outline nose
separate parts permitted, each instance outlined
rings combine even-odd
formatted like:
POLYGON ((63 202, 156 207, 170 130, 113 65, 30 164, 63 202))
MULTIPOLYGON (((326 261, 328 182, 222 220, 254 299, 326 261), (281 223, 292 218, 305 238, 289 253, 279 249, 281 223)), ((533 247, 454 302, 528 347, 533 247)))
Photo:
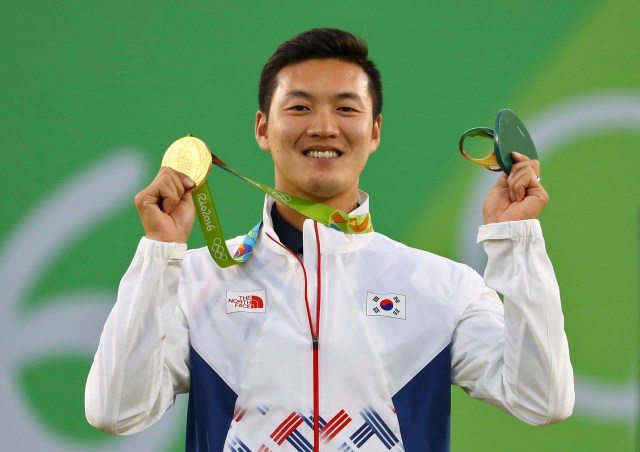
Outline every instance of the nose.
POLYGON ((311 117, 311 121, 307 129, 307 135, 311 137, 333 138, 339 135, 339 129, 336 116, 331 108, 323 108, 321 109, 317 109, 311 117))

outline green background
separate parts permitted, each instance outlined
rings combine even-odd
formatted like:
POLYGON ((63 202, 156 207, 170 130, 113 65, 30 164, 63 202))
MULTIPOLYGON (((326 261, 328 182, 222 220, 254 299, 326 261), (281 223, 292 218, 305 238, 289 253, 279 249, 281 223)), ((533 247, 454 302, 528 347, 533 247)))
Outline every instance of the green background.
MULTIPOLYGON (((72 2, 26 2, 5 4, 0 35, 0 116, 3 204, 0 226, 0 279, 10 288, 16 271, 31 272, 28 259, 7 260, 15 236, 42 219, 33 213, 45 208, 69 181, 115 156, 131 155, 140 168, 135 177, 113 177, 92 197, 84 197, 74 208, 100 207, 101 196, 119 187, 128 195, 59 245, 15 299, 3 296, 0 333, 0 353, 14 358, 2 362, 0 384, 22 401, 19 413, 0 410, 0 450, 34 450, 34 438, 45 438, 50 450, 123 450, 128 439, 112 438, 87 426, 83 410, 84 383, 103 323, 142 230, 132 203, 133 194, 151 179, 168 144, 189 132, 204 139, 226 162, 249 177, 271 184, 273 177, 270 157, 256 147, 253 136, 258 78, 262 65, 280 42, 309 27, 330 26, 345 28, 366 39, 382 73, 385 97, 381 145, 371 159, 360 184, 371 196, 375 229, 405 243, 461 260, 466 252, 460 236, 468 216, 475 185, 486 173, 458 156, 457 141, 462 131, 474 126, 491 126, 499 108, 513 108, 525 123, 539 119, 554 108, 603 95, 640 105, 640 2, 607 0, 512 2, 494 0, 448 2, 327 0, 323 2, 294 1, 72 2), (92 294, 104 309, 91 323, 91 339, 75 346, 72 327, 64 345, 51 350, 34 346, 17 358, 11 352, 21 340, 38 343, 37 333, 55 342, 62 328, 41 328, 26 339, 13 332, 46 310, 83 308, 83 294, 92 294), (9 428, 9 416, 25 429, 9 428)), ((542 218, 548 248, 561 285, 566 324, 576 376, 638 397, 640 187, 640 106, 624 121, 589 130, 551 150, 541 149, 542 177, 552 199, 542 218)), ((567 422, 544 428, 530 427, 453 389, 452 450, 504 451, 509 450, 633 450, 638 439, 632 416, 611 416, 578 409, 567 422)), ((263 196, 233 178, 215 171, 210 179, 227 236, 245 233, 260 217, 263 196)), ((172 438, 162 446, 139 445, 136 450, 183 450, 183 420, 174 420, 159 427, 172 438)), ((27 255, 55 245, 47 223, 21 253, 27 255)), ((69 211, 53 209, 47 221, 63 218, 69 211)), ((203 237, 196 230, 188 245, 201 246, 203 237)))

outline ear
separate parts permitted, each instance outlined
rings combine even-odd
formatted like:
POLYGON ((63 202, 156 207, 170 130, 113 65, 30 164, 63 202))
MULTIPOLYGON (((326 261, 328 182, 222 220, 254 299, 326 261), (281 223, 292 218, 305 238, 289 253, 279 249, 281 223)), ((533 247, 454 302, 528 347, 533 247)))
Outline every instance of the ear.
POLYGON ((381 130, 382 116, 378 114, 378 116, 373 123, 371 141, 370 153, 374 153, 380 143, 380 136, 381 130))
POLYGON ((258 144, 261 149, 267 152, 271 152, 270 145, 269 145, 267 129, 267 115, 261 111, 256 112, 255 132, 254 130, 256 140, 258 144))

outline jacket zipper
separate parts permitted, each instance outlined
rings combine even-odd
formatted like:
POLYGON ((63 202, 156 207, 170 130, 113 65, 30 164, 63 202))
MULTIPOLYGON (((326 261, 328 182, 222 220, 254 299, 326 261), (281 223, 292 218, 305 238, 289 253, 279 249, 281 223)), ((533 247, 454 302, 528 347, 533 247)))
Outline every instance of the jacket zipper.
POLYGON ((319 452, 320 433, 319 420, 319 342, 320 320, 321 290, 321 255, 320 242, 318 228, 318 223, 314 221, 314 227, 316 239, 317 251, 317 278, 316 323, 315 335, 312 329, 313 351, 313 369, 314 391, 314 452, 319 452))
POLYGON ((314 221, 314 226, 317 249, 317 291, 315 329, 312 319, 307 292, 307 275, 305 266, 299 256, 267 233, 268 237, 288 251, 297 259, 303 269, 304 279, 304 294, 310 332, 312 341, 313 367, 313 398, 314 412, 313 419, 314 441, 314 452, 319 452, 320 448, 320 432, 319 415, 320 411, 319 404, 319 342, 320 320, 321 290, 321 255, 320 242, 318 228, 318 223, 314 221))

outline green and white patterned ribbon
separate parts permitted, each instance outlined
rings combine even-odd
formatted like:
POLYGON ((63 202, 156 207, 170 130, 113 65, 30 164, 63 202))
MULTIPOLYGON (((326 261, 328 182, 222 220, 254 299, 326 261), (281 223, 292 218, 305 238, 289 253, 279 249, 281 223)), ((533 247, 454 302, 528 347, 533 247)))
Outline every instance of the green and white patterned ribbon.
MULTIPOLYGON (((238 177, 272 197, 279 202, 309 218, 334 229, 351 234, 367 233, 373 231, 370 214, 353 215, 331 207, 288 194, 247 178, 228 166, 212 153, 212 164, 238 177)), ((192 195, 201 228, 211 256, 220 267, 224 268, 246 262, 250 257, 255 245, 261 225, 261 221, 246 235, 233 256, 229 251, 225 241, 220 222, 208 184, 206 182, 193 191, 192 195)))

